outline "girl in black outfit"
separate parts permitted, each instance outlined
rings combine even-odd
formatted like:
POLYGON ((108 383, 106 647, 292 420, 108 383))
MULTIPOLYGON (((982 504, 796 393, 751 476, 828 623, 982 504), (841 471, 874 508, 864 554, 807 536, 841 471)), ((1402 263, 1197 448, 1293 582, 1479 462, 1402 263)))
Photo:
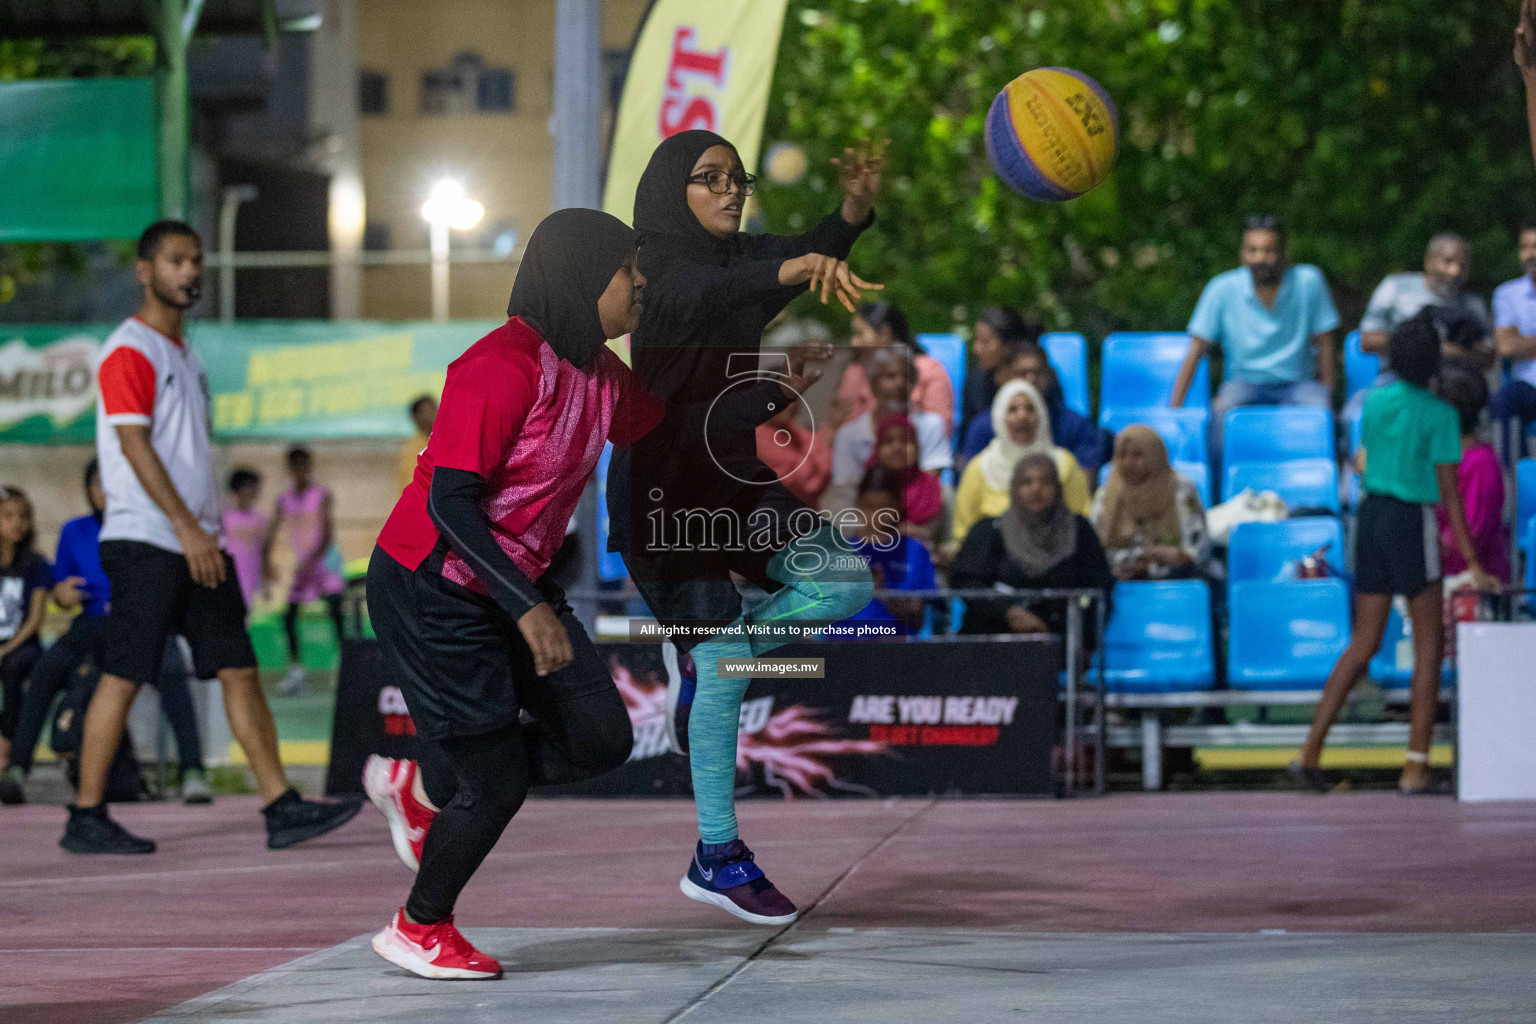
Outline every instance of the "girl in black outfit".
POLYGON ((42 653, 38 634, 43 618, 47 595, 53 581, 50 563, 34 551, 34 523, 32 506, 24 492, 12 487, 0 488, 0 688, 0 771, 8 768, 20 713, 24 682, 42 653))
MULTIPOLYGON (((1037 454, 1022 458, 1013 471, 1010 508, 1000 517, 980 520, 969 533, 950 570, 950 583, 957 589, 988 589, 999 583, 1014 588, 1109 589, 1114 580, 1098 537, 1088 521, 1065 508, 1057 467, 1049 456, 1037 454)), ((1066 633, 1066 600, 968 600, 960 632, 970 634, 1027 633, 1066 633)))
POLYGON ((669 688, 672 734, 687 741, 700 820, 700 844, 681 887, 686 894, 754 923, 775 924, 793 920, 797 910, 764 876, 739 838, 734 811, 735 751, 739 705, 748 680, 718 678, 718 658, 757 655, 772 646, 735 641, 715 632, 741 621, 840 620, 864 607, 873 593, 867 568, 833 560, 849 552, 829 525, 782 484, 756 456, 756 429, 821 375, 803 375, 803 357, 766 374, 759 366, 760 337, 768 322, 808 286, 852 310, 868 286, 843 263, 856 239, 872 220, 871 204, 880 176, 880 156, 848 152, 841 164, 846 195, 842 208, 799 237, 740 234, 742 202, 754 186, 731 143, 709 131, 686 131, 668 139, 656 149, 637 187, 634 224, 640 235, 639 266, 648 281, 644 313, 632 340, 633 367, 640 383, 667 404, 665 418, 633 451, 614 450, 608 483, 612 549, 621 552, 640 593, 681 650, 694 647, 698 697, 691 702, 678 672, 669 688), (771 594, 762 605, 745 612, 732 573, 755 583, 771 594))

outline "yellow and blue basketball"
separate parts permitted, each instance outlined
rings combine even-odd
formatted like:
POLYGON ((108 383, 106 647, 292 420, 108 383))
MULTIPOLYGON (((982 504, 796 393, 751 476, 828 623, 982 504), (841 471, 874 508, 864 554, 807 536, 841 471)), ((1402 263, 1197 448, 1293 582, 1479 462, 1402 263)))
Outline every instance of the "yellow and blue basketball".
POLYGON ((1071 68, 1037 68, 1016 78, 997 95, 987 115, 984 134, 988 158, 1000 178, 1018 193, 1037 201, 1062 202, 1075 199, 1105 181, 1116 159, 1118 136, 1116 107, 1106 91, 1090 77, 1071 68))

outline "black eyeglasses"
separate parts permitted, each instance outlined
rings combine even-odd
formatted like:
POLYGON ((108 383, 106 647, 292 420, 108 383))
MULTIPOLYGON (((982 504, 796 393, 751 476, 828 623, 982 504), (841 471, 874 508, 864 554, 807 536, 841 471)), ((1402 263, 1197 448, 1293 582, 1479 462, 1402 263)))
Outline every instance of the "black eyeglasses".
POLYGON ((734 175, 721 170, 712 170, 690 176, 686 181, 690 184, 704 184, 713 194, 722 195, 729 193, 732 182, 736 185, 740 195, 744 197, 752 195, 755 191, 756 177, 750 174, 740 174, 734 175))

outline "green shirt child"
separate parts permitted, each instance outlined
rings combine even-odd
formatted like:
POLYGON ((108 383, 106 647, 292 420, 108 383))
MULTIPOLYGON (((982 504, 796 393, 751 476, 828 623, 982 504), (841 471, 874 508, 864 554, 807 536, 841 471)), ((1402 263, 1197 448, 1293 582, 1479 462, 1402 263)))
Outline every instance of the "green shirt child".
POLYGON ((1364 404, 1361 442, 1366 454, 1361 483, 1364 492, 1390 496, 1409 503, 1435 503, 1441 499, 1435 470, 1437 465, 1458 464, 1462 456, 1459 421, 1455 409, 1426 389, 1401 380, 1371 391, 1364 404))

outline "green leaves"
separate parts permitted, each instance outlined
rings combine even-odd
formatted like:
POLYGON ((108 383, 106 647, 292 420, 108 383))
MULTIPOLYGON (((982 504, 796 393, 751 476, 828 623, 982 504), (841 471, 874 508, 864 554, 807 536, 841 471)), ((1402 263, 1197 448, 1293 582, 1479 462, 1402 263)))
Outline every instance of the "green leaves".
POLYGON ((1181 328, 1207 278, 1236 264, 1241 219, 1250 212, 1274 212, 1290 225, 1294 257, 1322 265, 1348 322, 1384 273, 1421 266, 1424 243, 1435 230, 1459 230, 1475 242, 1474 284, 1484 291, 1519 272, 1511 236, 1532 171, 1522 120, 1523 100, 1509 57, 1516 6, 1511 0, 1348 0, 1302 4, 1251 0, 792 0, 776 71, 764 142, 794 141, 806 146, 813 171, 800 186, 765 186, 759 197, 770 230, 812 223, 836 204, 836 188, 824 162, 855 138, 892 138, 879 221, 854 254, 859 274, 888 284, 885 295, 905 306, 919 329, 940 330, 968 320, 988 301, 1031 308, 1051 325, 1100 334, 1112 328, 1181 328), (1083 199, 1058 205, 1032 203, 1001 186, 985 160, 983 117, 997 91, 1023 71, 1046 65, 1076 67, 1102 83, 1119 106, 1120 160, 1109 182, 1083 199))

